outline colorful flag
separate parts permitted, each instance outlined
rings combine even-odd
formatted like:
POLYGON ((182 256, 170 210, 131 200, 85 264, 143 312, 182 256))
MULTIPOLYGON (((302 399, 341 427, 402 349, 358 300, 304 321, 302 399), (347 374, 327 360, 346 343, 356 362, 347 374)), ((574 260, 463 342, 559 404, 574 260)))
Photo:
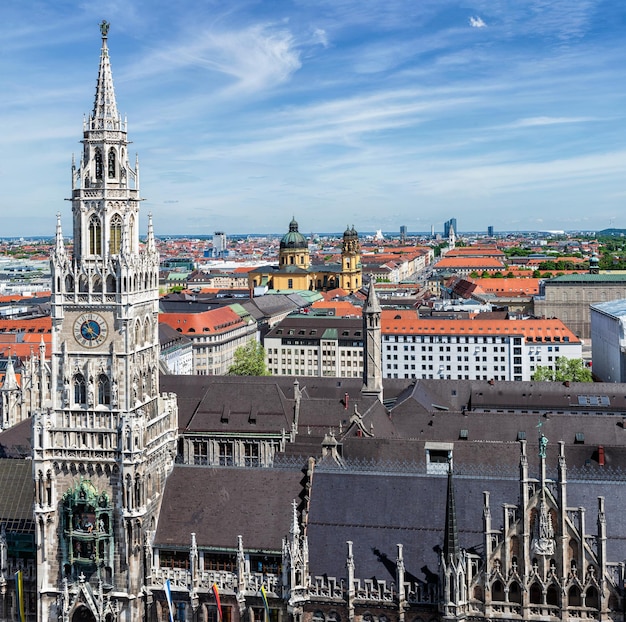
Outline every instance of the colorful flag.
POLYGON ((171 592, 171 586, 170 581, 168 578, 165 583, 165 594, 168 606, 169 612, 169 616, 170 622, 174 622, 173 604, 171 592))
POLYGON ((266 614, 267 618, 266 617, 267 622, 271 621, 270 620, 270 611, 268 602, 267 598, 267 594, 264 585, 262 585, 260 589, 261 594, 266 614))
POLYGON ((18 570, 15 575, 16 587, 16 595, 18 604, 19 612, 19 622, 25 622, 25 606, 24 601, 23 578, 23 574, 22 570, 18 570))
POLYGON ((221 604, 219 594, 218 587, 216 583, 215 582, 212 586, 212 590, 214 594, 215 597, 218 614, 218 618, 219 622, 223 622, 223 617, 221 604))

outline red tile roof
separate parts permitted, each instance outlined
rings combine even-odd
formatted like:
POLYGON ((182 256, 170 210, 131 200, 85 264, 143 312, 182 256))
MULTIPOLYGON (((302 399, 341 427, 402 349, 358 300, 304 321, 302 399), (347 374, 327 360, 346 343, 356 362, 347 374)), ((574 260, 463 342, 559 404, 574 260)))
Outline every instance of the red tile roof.
POLYGON ((382 310, 381 321, 382 332, 389 334, 420 334, 463 335, 470 334, 493 335, 520 335, 533 340, 537 337, 559 337, 562 342, 566 336, 569 343, 578 343, 579 339, 559 319, 498 320, 493 320, 489 322, 478 322, 473 320, 423 319, 419 319, 415 311, 382 310))
POLYGON ((230 331, 235 327, 245 325, 244 320, 234 311, 229 306, 198 313, 161 313, 159 316, 159 322, 164 323, 184 334, 202 333, 218 334, 230 331))

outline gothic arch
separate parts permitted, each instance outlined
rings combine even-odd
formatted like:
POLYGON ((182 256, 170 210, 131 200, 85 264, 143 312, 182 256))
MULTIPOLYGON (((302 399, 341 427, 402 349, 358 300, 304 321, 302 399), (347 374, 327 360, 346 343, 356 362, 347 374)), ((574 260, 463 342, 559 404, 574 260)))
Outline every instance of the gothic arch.
POLYGON ((86 397, 86 382, 85 377, 80 373, 75 374, 73 379, 74 393, 74 402, 77 404, 85 404, 87 400, 86 397))
POLYGON ((492 601, 504 601, 504 590, 502 582, 500 580, 496 580, 492 585, 492 601))
POLYGON ((543 598, 542 594, 543 594, 541 586, 535 581, 531 586, 529 591, 529 595, 530 603, 535 604, 542 604, 543 598))
POLYGON ((110 147, 108 155, 108 177, 111 179, 116 177, 116 172, 117 168, 116 163, 116 156, 115 147, 110 147))
POLYGON ((119 254, 121 248, 122 226, 122 219, 120 215, 116 213, 112 217, 110 223, 109 250, 110 254, 119 254))
POLYGON ((98 148, 96 148, 94 157, 95 171, 95 176, 96 180, 102 180, 103 176, 103 158, 101 150, 98 148))
POLYGON ((71 617, 71 622, 96 622, 96 619, 92 611, 86 606, 81 604, 74 611, 71 617))
POLYGON ((152 334, 150 318, 146 317, 144 324, 144 339, 145 341, 150 343, 152 339, 152 334))
POLYGON ((109 405, 111 402, 111 385, 110 380, 106 374, 99 374, 97 383, 98 389, 98 404, 103 405, 109 405))
POLYGON ((547 589, 546 594, 546 603, 549 605, 553 605, 558 606, 560 602, 560 591, 559 587, 554 584, 550 584, 547 589))
POLYGON ((101 293, 102 291, 102 280, 100 276, 96 274, 93 278, 92 285, 92 292, 101 293))
POLYGON ((89 250, 89 254, 94 255, 100 255, 102 251, 102 228, 100 219, 94 214, 92 214, 89 220, 88 230, 89 250))
POLYGON ((579 607, 582 605, 581 590, 577 585, 574 585, 569 588, 567 595, 568 595, 568 605, 572 607, 579 607))
POLYGON ((585 603, 586 607, 595 609, 599 609, 600 607, 598 590, 593 586, 587 588, 585 595, 585 603))
POLYGON ((111 274, 109 274, 106 278, 106 292, 109 293, 115 293, 116 291, 117 285, 117 281, 115 277, 111 274))
POLYGON ((89 284, 87 276, 85 274, 81 274, 79 278, 79 292, 83 293, 87 293, 89 290, 89 284))
POLYGON ((521 604, 522 600, 522 595, 519 583, 513 581, 509 587, 509 601, 516 603, 521 604))

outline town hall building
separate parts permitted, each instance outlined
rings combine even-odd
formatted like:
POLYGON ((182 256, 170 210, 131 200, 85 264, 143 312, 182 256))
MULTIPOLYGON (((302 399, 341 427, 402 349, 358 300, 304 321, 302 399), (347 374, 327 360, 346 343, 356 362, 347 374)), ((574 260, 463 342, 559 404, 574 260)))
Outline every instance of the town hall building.
MULTIPOLYGON (((108 24, 102 21, 100 63, 93 111, 84 122, 81 159, 72 169, 73 251, 66 251, 59 217, 52 257, 52 351, 48 364, 44 344, 27 365, 27 378, 8 373, 7 406, 28 400, 30 415, 0 432, 0 622, 407 622, 517 620, 537 622, 624 621, 626 455, 626 384, 383 378, 380 303, 371 283, 361 319, 364 350, 362 377, 258 377, 158 375, 158 259, 151 220, 143 243, 139 243, 139 163, 129 163, 127 128, 117 110, 108 51, 108 24)), ((307 262, 298 237, 285 239, 284 266, 307 262)), ((344 273, 358 266, 356 232, 347 234, 344 273)))

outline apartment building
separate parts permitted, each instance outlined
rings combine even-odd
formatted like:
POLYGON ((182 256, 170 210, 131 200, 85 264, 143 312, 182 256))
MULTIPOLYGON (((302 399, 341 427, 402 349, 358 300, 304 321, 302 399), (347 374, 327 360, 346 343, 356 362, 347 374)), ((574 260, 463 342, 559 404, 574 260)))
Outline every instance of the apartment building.
POLYGON ((382 312, 382 357, 383 377, 390 378, 466 379, 529 381, 538 366, 554 366, 559 357, 582 358, 582 342, 558 319, 496 320, 466 319, 467 320, 419 319, 415 311, 389 311, 382 312))
POLYGON ((323 376, 361 378, 363 373, 363 324, 360 318, 339 318, 334 316, 294 315, 286 318, 266 335, 264 343, 268 368, 272 375, 323 376))
POLYGON ((167 324, 175 330, 184 334, 192 341, 193 349, 193 373, 199 375, 222 375, 227 373, 232 363, 235 350, 249 341, 257 338, 257 321, 238 304, 197 313, 160 313, 158 322, 167 324))

